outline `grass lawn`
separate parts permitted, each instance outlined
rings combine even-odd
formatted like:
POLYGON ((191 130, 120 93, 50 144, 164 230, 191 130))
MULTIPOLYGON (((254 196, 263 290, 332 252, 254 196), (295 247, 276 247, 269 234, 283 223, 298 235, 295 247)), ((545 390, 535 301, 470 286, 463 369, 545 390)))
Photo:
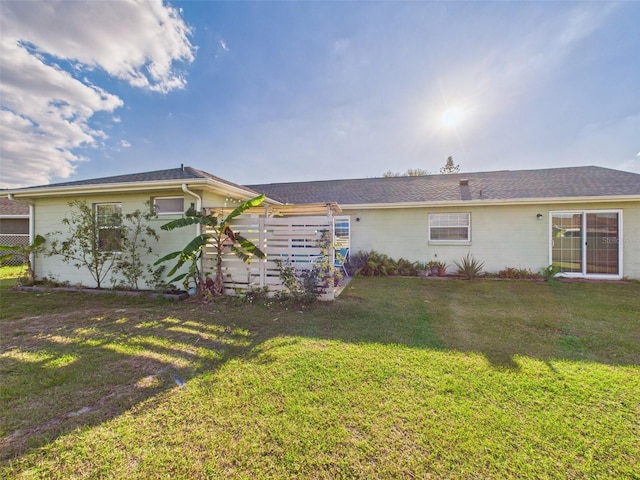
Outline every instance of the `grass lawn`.
POLYGON ((355 278, 336 302, 301 309, 265 301, 244 302, 228 299, 207 304, 73 293, 24 293, 7 290, 7 280, 0 282, 0 478, 527 478, 640 478, 640 285, 510 281, 441 281, 395 278, 355 278))

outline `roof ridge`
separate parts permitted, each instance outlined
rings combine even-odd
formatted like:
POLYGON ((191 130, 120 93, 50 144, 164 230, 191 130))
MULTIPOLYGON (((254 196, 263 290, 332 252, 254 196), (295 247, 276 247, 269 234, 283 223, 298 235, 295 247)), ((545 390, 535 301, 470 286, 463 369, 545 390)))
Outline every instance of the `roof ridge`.
POLYGON ((446 179, 447 178, 456 178, 460 176, 480 175, 485 177, 493 174, 504 173, 510 173, 515 174, 533 172, 541 173, 546 172, 551 172, 563 170, 582 170, 594 168, 622 173, 628 173, 636 175, 640 175, 633 172, 628 172, 600 166, 591 165, 587 166, 576 166, 554 167, 538 169, 537 168, 512 170, 508 169, 487 171, 461 172, 445 174, 437 173, 413 176, 403 175, 388 177, 368 177, 346 178, 334 179, 308 180, 285 182, 257 183, 248 184, 247 186, 261 185, 259 186, 274 185, 309 184, 314 183, 344 182, 359 181, 406 181, 411 179, 434 178, 446 179))

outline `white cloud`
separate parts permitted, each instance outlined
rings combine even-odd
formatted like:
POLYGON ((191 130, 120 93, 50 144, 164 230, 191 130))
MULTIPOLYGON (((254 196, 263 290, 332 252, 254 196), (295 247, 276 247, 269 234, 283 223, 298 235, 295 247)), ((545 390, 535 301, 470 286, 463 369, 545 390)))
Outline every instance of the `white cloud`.
POLYGON ((128 148, 132 146, 133 145, 129 142, 125 140, 121 140, 120 145, 123 148, 128 148))
MULTIPOLYGON (((0 29, 3 33, 0 48, 0 62, 3 66, 0 81, 0 129, 3 188, 48 183, 52 176, 65 178, 72 174, 76 163, 86 159, 73 152, 79 147, 96 145, 96 140, 107 138, 104 132, 91 126, 91 118, 97 112, 113 112, 124 105, 122 99, 93 84, 86 77, 86 73, 97 68, 138 88, 165 93, 186 86, 185 78, 175 65, 193 61, 195 50, 189 40, 190 31, 176 10, 158 0, 137 1, 129 0, 112 2, 0 2, 0 29)), ((119 123, 119 117, 113 116, 113 122, 119 123)))

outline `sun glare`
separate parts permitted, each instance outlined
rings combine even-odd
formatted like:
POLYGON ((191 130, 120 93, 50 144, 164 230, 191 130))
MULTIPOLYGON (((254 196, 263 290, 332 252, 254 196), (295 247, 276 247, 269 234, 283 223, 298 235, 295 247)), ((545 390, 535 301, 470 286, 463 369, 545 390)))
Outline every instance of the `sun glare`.
POLYGON ((441 118, 441 124, 445 127, 455 127, 459 125, 463 119, 465 115, 464 109, 460 107, 456 106, 452 106, 445 110, 441 118))

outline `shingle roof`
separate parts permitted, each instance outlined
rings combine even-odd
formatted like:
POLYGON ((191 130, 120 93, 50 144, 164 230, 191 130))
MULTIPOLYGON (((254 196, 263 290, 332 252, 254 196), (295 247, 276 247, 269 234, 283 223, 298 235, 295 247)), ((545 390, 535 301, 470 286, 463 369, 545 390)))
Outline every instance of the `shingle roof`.
POLYGON ((29 206, 23 203, 13 201, 6 198, 0 198, 0 216, 22 216, 29 215, 29 206))
POLYGON ((91 179, 66 182, 57 183, 44 186, 40 186, 28 187, 23 190, 47 188, 80 187, 116 184, 173 181, 179 182, 183 181, 187 182, 195 180, 211 180, 237 188, 247 190, 249 187, 242 186, 213 175, 209 173, 190 167, 187 166, 178 168, 148 172, 121 175, 91 179))
POLYGON ((487 200, 506 200, 546 198, 614 196, 640 195, 640 174, 632 173, 594 166, 531 170, 482 172, 423 176, 356 179, 250 185, 248 187, 284 203, 336 202, 341 205, 362 204, 487 200), (468 180, 468 187, 460 184, 462 179, 468 180))

